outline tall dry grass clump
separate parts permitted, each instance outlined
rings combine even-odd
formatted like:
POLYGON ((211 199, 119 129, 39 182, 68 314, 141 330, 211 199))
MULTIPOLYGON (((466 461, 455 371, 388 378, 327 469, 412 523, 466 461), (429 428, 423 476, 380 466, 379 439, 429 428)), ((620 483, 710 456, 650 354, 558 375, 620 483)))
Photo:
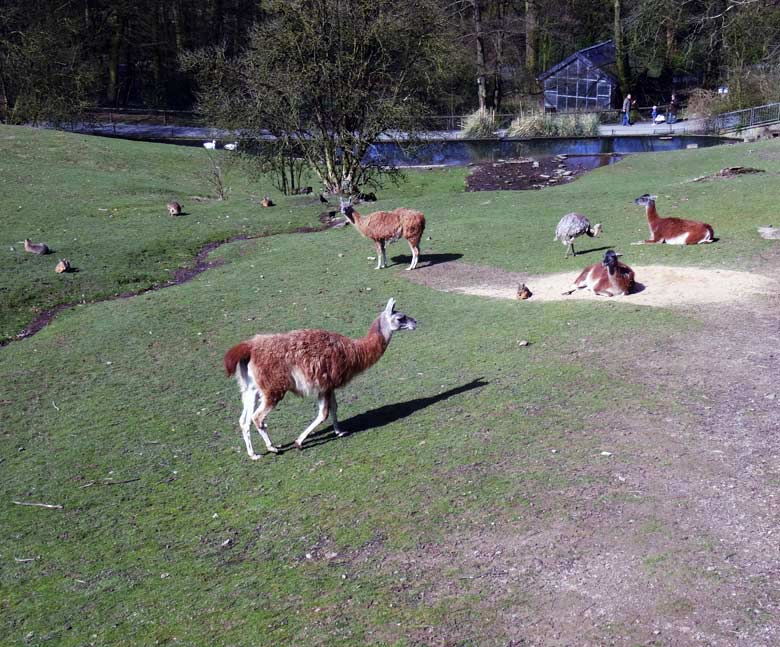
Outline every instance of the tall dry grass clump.
POLYGON ((474 139, 485 138, 491 138, 495 136, 496 125, 494 112, 487 110, 478 110, 465 118, 461 126, 462 137, 474 139))
POLYGON ((518 115, 512 122, 507 130, 507 136, 512 137, 568 137, 597 136, 599 132, 599 118, 597 113, 565 113, 561 114, 534 112, 518 115))

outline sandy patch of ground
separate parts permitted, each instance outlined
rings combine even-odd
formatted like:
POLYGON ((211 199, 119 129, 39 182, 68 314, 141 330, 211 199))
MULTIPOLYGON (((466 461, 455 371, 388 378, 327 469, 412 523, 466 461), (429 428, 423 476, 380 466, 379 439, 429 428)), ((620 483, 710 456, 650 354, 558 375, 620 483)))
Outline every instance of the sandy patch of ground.
POLYGON ((637 283, 636 290, 630 295, 612 298, 597 296, 586 290, 579 290, 569 295, 563 295, 582 269, 577 267, 570 272, 541 275, 533 275, 507 272, 494 268, 477 266, 454 262, 418 269, 410 279, 436 289, 493 298, 515 299, 519 283, 525 283, 533 293, 530 301, 588 300, 665 307, 725 303, 778 292, 780 286, 777 281, 761 274, 726 270, 652 265, 646 266, 633 266, 637 283))

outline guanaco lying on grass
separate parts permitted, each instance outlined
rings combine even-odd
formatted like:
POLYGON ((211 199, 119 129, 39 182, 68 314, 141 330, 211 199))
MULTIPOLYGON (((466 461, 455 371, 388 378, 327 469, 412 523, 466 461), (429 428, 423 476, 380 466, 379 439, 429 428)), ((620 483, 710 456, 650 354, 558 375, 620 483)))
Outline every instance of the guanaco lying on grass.
POLYGON ((643 240, 632 244, 641 244, 662 243, 680 245, 704 244, 714 242, 714 232, 712 226, 706 223, 673 217, 663 218, 658 215, 655 204, 656 196, 645 194, 634 200, 636 205, 644 206, 648 223, 650 229, 651 239, 643 240))

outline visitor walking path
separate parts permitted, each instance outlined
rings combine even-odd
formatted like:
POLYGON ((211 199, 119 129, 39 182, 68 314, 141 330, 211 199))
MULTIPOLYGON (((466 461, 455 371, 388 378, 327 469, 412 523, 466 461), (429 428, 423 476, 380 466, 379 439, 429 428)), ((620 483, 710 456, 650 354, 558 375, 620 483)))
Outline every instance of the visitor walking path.
MULTIPOLYGON (((199 146, 205 141, 216 140, 219 148, 227 141, 234 141, 237 137, 236 133, 212 128, 202 127, 149 124, 131 124, 114 122, 110 123, 82 124, 72 129, 76 132, 121 137, 151 141, 161 141, 199 146)), ((642 121, 630 126, 623 126, 616 123, 599 126, 599 137, 624 136, 660 136, 704 134, 706 129, 703 120, 689 120, 685 119, 672 124, 653 124, 649 121, 642 121)), ((444 140, 456 141, 462 138, 462 131, 432 131, 415 133, 421 139, 444 140)), ((505 131, 499 130, 496 134, 500 137, 505 136, 505 131)), ((380 137, 381 140, 390 138, 380 137)))
POLYGON ((705 130, 705 126, 703 121, 698 119, 690 120, 679 120, 671 125, 666 123, 660 124, 654 124, 649 121, 636 123, 630 126, 624 126, 617 124, 607 124, 599 126, 599 132, 600 136, 652 135, 672 135, 695 134, 703 134, 705 130))

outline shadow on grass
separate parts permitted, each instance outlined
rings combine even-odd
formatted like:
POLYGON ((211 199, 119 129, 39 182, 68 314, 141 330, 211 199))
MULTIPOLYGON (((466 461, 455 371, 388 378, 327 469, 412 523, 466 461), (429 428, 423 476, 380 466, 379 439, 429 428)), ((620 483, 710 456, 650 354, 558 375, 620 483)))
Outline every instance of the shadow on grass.
POLYGON ((591 253, 604 251, 615 248, 612 246, 603 246, 601 247, 593 248, 580 251, 576 251, 575 257, 585 255, 591 253))
MULTIPOLYGON (((421 253, 419 257, 419 262, 418 267, 426 267, 453 261, 460 259, 464 255, 456 253, 428 254, 421 253)), ((411 255, 399 255, 391 257, 392 261, 397 264, 404 264, 409 265, 412 259, 411 255)))
MULTIPOLYGON (((489 383, 482 378, 478 378, 470 382, 435 395, 424 397, 384 406, 356 415, 346 420, 340 421, 340 427, 344 433, 342 437, 381 427, 405 418, 429 406, 471 390, 485 386, 489 383)), ((321 431, 313 433, 304 444, 305 449, 339 439, 331 425, 321 431)), ((295 448, 293 443, 289 443, 279 448, 279 454, 295 448)))

